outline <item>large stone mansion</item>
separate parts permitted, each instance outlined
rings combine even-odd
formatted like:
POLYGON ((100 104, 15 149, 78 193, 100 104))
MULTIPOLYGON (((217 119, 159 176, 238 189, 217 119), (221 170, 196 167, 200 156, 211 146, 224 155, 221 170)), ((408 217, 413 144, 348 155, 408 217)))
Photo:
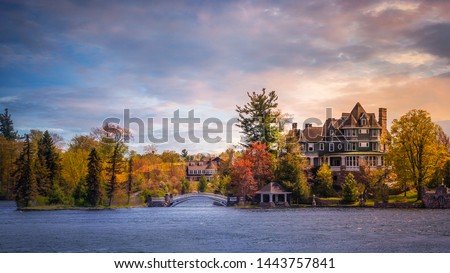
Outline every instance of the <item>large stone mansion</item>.
POLYGON ((329 117, 321 127, 315 127, 310 124, 305 124, 303 130, 297 130, 295 123, 292 130, 296 130, 299 137, 300 149, 302 154, 307 160, 310 166, 318 167, 325 162, 330 166, 334 176, 335 182, 342 182, 337 180, 341 180, 347 172, 360 172, 363 166, 372 169, 379 168, 384 165, 384 160, 386 153, 386 148, 382 145, 381 140, 382 136, 387 133, 387 108, 379 108, 378 120, 375 114, 366 112, 360 103, 357 103, 349 113, 342 113, 340 118, 329 117))

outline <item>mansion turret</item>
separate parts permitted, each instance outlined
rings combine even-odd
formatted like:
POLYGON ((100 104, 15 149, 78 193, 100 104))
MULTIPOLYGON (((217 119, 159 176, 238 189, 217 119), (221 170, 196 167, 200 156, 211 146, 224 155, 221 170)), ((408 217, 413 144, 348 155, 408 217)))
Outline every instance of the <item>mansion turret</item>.
MULTIPOLYGON (((387 112, 386 108, 379 108, 378 119, 374 113, 367 113, 360 103, 357 103, 350 113, 342 113, 341 118, 328 118, 322 127, 315 127, 310 124, 306 124, 299 134, 299 142, 302 155, 306 158, 311 166, 319 166, 325 161, 331 168, 336 181, 341 174, 348 172, 359 172, 363 166, 371 168, 379 168, 384 165, 384 160, 386 149, 381 143, 381 138, 387 131, 386 125, 387 121, 387 112)), ((294 124, 292 129, 296 129, 296 124, 294 124)))

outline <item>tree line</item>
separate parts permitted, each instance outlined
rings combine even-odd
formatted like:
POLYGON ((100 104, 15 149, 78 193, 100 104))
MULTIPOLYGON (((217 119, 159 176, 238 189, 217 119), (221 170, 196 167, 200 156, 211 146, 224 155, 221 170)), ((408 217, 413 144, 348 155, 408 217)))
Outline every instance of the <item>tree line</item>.
POLYGON ((399 119, 394 120, 390 131, 381 141, 388 146, 388 154, 385 161, 387 167, 373 170, 360 161, 361 172, 356 175, 348 174, 341 188, 335 188, 330 167, 324 164, 319 168, 310 167, 301 155, 297 132, 284 130, 283 118, 289 116, 278 108, 276 91, 266 92, 264 88, 260 93, 248 93, 248 101, 245 105, 236 107, 244 140, 238 150, 235 145, 218 155, 221 160, 216 174, 208 180, 203 175, 199 181, 187 181, 186 176, 186 161, 199 160, 206 156, 202 154, 190 155, 185 148, 179 153, 169 150, 158 153, 155 145, 146 146, 142 155, 130 150, 126 143, 132 135, 122 128, 106 125, 102 128, 94 128, 89 135, 76 135, 63 150, 62 137, 47 131, 32 130, 21 137, 15 129, 7 108, 0 116, 0 199, 15 199, 19 207, 59 204, 74 206, 102 206, 142 204, 148 196, 162 196, 166 194, 181 194, 194 191, 211 192, 241 196, 251 202, 255 196, 255 192, 269 182, 276 181, 292 194, 292 203, 310 203, 313 195, 321 197, 340 197, 344 203, 353 203, 359 198, 386 201, 393 187, 403 192, 415 188, 421 201, 426 187, 435 187, 443 183, 450 187, 450 140, 439 126, 432 121, 429 113, 423 110, 411 110, 399 119))

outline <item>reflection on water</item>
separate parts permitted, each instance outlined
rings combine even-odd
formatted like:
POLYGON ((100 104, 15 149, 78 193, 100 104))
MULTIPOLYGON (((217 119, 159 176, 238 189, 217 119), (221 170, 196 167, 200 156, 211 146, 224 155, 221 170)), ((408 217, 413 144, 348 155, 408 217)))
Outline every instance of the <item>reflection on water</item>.
POLYGON ((240 209, 214 206, 209 200, 196 199, 172 208, 142 208, 96 211, 48 211, 22 212, 16 211, 13 202, 0 202, 0 252, 450 252, 450 214, 448 210, 409 210, 358 208, 309 208, 287 209, 240 209))

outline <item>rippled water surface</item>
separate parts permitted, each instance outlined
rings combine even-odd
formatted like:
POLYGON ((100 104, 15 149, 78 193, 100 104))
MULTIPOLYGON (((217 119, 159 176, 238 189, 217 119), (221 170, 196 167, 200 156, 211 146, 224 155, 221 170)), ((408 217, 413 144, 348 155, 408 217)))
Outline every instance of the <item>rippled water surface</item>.
POLYGON ((250 209, 242 209, 213 206, 208 200, 196 200, 171 208, 144 208, 92 211, 46 211, 24 212, 17 211, 13 202, 0 202, 0 252, 450 252, 450 210, 413 210, 345 208, 250 209))

